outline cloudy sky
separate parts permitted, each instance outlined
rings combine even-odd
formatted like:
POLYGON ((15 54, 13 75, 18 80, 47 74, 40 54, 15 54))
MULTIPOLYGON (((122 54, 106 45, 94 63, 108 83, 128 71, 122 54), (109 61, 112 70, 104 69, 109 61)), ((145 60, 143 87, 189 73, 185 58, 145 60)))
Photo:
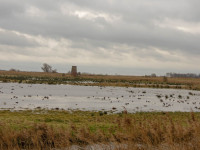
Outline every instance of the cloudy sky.
POLYGON ((154 73, 162 75, 167 72, 188 73, 186 72, 200 73, 200 8, 200 0, 103 0, 8 0, 0 0, 0 69, 8 70, 11 68, 30 71, 42 71, 41 67, 43 63, 48 63, 60 72, 66 72, 70 70, 71 65, 77 65, 80 72, 111 74, 144 75, 154 73))

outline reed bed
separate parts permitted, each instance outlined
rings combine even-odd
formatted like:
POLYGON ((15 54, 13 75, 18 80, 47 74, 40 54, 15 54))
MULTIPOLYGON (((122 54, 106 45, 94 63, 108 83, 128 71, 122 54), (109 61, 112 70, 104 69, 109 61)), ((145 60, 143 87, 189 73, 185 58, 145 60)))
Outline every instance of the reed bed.
POLYGON ((200 113, 183 113, 177 112, 173 113, 161 112, 127 114, 123 113, 115 114, 109 114, 106 112, 96 112, 72 111, 50 110, 29 110, 25 111, 19 111, 15 112, 5 111, 0 111, 0 149, 69 149, 74 146, 81 147, 82 149, 90 147, 93 145, 97 145, 101 149, 134 149, 132 150, 141 149, 145 150, 148 149, 160 149, 164 150, 171 149, 177 150, 178 149, 188 150, 195 149, 200 149, 200 113))

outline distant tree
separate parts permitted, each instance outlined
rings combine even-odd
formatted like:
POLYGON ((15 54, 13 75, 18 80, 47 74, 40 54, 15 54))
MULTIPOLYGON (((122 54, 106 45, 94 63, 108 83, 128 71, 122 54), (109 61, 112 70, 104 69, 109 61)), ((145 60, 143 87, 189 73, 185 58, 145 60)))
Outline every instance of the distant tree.
POLYGON ((41 68, 44 72, 51 73, 57 73, 57 70, 56 69, 52 69, 52 65, 51 67, 50 65, 46 63, 45 62, 41 68))
POLYGON ((52 72, 52 66, 51 66, 46 63, 45 62, 41 68, 44 72, 52 72))
POLYGON ((18 71, 21 71, 13 68, 12 68, 8 71, 20 72, 18 71))
POLYGON ((152 72, 151 77, 156 77, 156 75, 157 74, 153 73, 152 72))

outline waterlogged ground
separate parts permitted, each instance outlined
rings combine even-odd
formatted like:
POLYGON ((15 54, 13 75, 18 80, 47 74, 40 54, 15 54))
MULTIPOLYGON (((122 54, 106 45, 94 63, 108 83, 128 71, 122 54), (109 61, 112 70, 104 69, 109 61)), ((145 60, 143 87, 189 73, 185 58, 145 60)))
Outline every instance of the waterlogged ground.
POLYGON ((186 112, 193 111, 200 111, 200 91, 179 90, 169 89, 159 89, 137 88, 113 87, 84 86, 62 85, 30 84, 6 83, 0 83, 0 109, 4 109, 19 110, 40 108, 51 109, 56 109, 73 110, 77 109, 81 110, 100 111, 108 111, 121 112, 126 108, 128 112, 149 111, 182 111, 186 112))

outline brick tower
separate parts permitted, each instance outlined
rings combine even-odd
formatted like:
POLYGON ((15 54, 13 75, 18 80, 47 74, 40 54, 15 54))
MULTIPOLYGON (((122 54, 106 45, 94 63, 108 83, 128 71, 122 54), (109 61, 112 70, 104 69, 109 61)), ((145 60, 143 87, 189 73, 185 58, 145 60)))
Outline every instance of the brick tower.
POLYGON ((72 76, 76 77, 77 75, 77 66, 72 66, 71 73, 72 76))

